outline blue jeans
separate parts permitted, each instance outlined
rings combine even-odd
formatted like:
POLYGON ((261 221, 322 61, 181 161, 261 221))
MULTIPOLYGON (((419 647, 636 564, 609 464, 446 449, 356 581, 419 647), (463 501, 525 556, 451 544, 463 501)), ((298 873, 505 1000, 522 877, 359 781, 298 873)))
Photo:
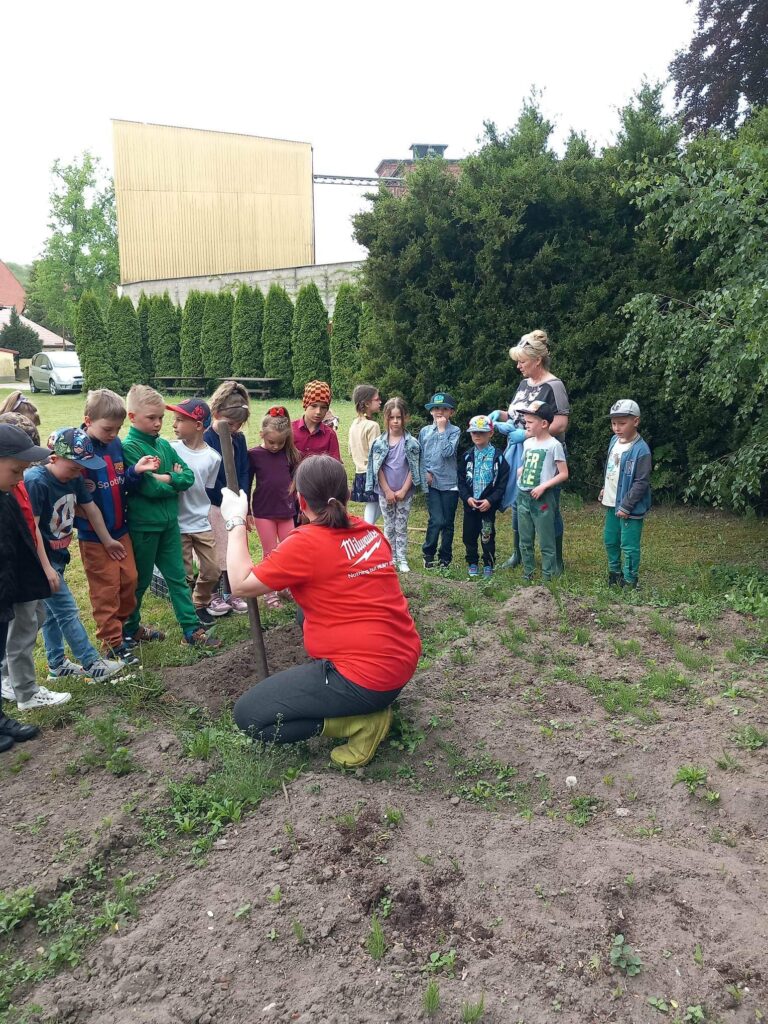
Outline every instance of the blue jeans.
POLYGON ((427 494, 428 520, 426 536, 422 549, 425 562, 433 562, 440 537, 440 545, 438 553, 438 560, 441 565, 449 565, 452 559, 452 550, 454 534, 454 522, 459 498, 458 491, 442 491, 429 486, 427 494))
POLYGON ((99 658, 99 654, 90 641, 80 619, 79 608, 63 576, 63 569, 54 566, 59 574, 61 581, 60 589, 44 601, 47 613, 42 629, 48 665, 50 670, 58 669, 63 664, 65 657, 64 640, 69 646, 74 660, 87 669, 99 658))

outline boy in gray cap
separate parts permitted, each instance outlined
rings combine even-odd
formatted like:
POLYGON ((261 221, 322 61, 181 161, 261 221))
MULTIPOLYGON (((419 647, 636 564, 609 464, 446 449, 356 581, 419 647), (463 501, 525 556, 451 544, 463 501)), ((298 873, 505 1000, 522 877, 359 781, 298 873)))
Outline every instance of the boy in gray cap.
POLYGON ((637 587, 640 558, 640 545, 644 517, 651 505, 650 477, 652 468, 651 450, 639 433, 640 409, 635 400, 623 399, 614 403, 609 413, 613 436, 609 444, 605 468, 604 485, 598 497, 605 508, 604 542, 608 558, 609 571, 608 580, 609 586, 622 586, 637 587))

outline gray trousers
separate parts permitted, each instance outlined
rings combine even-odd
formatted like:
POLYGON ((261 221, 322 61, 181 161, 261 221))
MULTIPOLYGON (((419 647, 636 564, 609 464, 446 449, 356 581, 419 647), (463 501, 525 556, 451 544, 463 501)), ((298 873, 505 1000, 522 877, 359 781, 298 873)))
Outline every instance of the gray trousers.
POLYGON ((33 601, 13 605, 14 618, 9 624, 6 649, 6 658, 0 671, 3 678, 8 680, 14 692, 17 702, 27 702, 38 690, 34 658, 34 650, 37 634, 46 618, 46 609, 43 601, 33 601))
POLYGON ((413 500, 414 493, 412 489, 405 499, 390 505, 383 496, 380 496, 379 503, 383 518, 384 533, 392 549, 394 558, 396 563, 407 562, 407 522, 413 500))

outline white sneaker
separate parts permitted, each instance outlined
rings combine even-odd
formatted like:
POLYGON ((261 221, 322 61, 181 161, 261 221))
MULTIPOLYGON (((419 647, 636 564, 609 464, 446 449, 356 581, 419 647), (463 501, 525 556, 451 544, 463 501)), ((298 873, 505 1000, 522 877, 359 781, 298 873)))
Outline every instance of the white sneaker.
POLYGON ((48 681, 54 681, 60 678, 69 677, 83 677, 89 674, 82 666, 75 663, 70 660, 65 658, 63 662, 58 668, 54 669, 49 668, 48 681))
POLYGON ((10 684, 3 679, 1 684, 2 698, 11 701, 16 701, 15 692, 10 684))
POLYGON ((397 566, 399 572, 404 573, 409 573, 410 569, 408 563, 405 561, 400 561, 397 566))
POLYGON ((97 681, 105 680, 122 671, 126 666, 124 662, 120 661, 114 661, 102 658, 99 658, 89 666, 85 673, 89 677, 97 681))
POLYGON ((40 687, 37 691, 28 701, 22 702, 18 702, 17 706, 19 710, 31 710, 41 708, 48 708, 67 703, 71 698, 70 692, 62 692, 52 691, 45 687, 40 687))

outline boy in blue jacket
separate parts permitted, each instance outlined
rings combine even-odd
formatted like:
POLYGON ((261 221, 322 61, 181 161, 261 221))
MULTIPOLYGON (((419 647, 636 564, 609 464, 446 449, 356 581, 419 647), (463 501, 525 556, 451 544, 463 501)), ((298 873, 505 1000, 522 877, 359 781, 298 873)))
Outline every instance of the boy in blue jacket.
POLYGON ((436 553, 440 569, 447 569, 451 563, 455 516, 459 500, 456 453, 461 429, 449 422, 457 406, 454 398, 447 392, 435 393, 425 407, 432 415, 433 423, 421 429, 418 439, 421 451, 422 468, 427 487, 428 522, 425 541, 422 547, 425 569, 434 568, 436 553))
POLYGON ((510 470, 502 452, 491 444, 494 425, 488 416, 478 415, 470 420, 468 431, 473 441, 473 447, 464 455, 462 468, 458 475, 458 490, 464 505, 463 534, 469 577, 479 576, 478 553, 478 537, 482 548, 484 578, 490 579, 495 565, 495 515, 504 498, 510 470))
POLYGON ((652 468, 651 450, 639 433, 640 411, 638 404, 634 400, 625 399, 615 402, 609 413, 614 436, 610 440, 606 462, 604 485, 598 497, 606 509, 604 532, 604 540, 609 566, 608 582, 610 586, 637 587, 640 561, 640 545, 644 518, 651 505, 650 477, 652 468))

